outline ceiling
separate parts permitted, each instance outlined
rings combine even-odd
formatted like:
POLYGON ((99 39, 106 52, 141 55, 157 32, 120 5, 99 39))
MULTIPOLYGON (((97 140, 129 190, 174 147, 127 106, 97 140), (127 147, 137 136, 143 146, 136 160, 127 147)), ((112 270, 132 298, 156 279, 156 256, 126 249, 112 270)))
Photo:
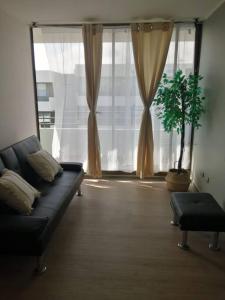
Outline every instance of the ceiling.
POLYGON ((181 20, 186 21, 198 17, 203 20, 213 13, 225 0, 0 0, 0 9, 11 15, 13 15, 19 19, 27 23, 35 22, 44 23, 76 23, 88 21, 91 22, 122 22, 143 21, 158 18, 181 20))

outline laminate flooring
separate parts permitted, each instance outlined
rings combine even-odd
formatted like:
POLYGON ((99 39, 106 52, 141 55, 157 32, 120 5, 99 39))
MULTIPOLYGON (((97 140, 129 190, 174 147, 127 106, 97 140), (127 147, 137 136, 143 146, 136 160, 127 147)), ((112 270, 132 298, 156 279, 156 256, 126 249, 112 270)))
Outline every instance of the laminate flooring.
POLYGON ((167 190, 164 182, 115 179, 109 180, 97 180, 85 179, 82 185, 83 197, 75 196, 57 228, 49 245, 46 256, 47 272, 41 276, 33 276, 33 269, 36 261, 30 257, 0 257, 0 300, 122 300, 162 300, 174 300, 178 299, 189 300, 225 300, 225 237, 221 234, 221 252, 213 252, 208 249, 209 233, 197 233, 191 232, 189 236, 190 251, 182 251, 176 246, 182 236, 179 229, 170 225, 172 214, 169 203, 170 194, 167 190))

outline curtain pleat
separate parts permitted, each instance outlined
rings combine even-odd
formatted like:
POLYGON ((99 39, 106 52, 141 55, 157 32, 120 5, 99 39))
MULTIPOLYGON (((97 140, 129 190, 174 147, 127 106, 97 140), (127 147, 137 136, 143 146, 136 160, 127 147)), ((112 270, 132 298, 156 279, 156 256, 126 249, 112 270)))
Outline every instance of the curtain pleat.
POLYGON ((86 80, 86 94, 88 106, 90 110, 88 121, 88 175, 92 176, 96 178, 102 175, 101 169, 100 146, 97 123, 96 114, 96 110, 99 90, 101 73, 102 59, 102 40, 103 26, 99 24, 84 24, 82 28, 84 47, 85 62, 86 80))
POLYGON ((173 26, 173 22, 166 22, 164 23, 140 24, 132 24, 131 28, 133 49, 135 65, 139 89, 144 108, 139 136, 137 160, 137 175, 141 178, 152 176, 154 172, 153 167, 153 154, 154 148, 152 124, 150 109, 153 100, 165 66, 167 55, 172 34, 173 26))

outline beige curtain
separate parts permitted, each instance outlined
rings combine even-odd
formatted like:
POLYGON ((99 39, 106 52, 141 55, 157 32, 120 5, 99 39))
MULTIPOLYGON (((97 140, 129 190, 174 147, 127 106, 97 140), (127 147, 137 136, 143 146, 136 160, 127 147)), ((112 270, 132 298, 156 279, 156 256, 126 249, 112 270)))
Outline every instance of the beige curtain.
POLYGON ((96 24, 85 24, 82 28, 84 46, 85 60, 86 82, 86 89, 87 101, 90 111, 88 119, 88 175, 95 177, 101 177, 101 170, 100 147, 96 116, 96 109, 99 90, 101 73, 102 57, 102 35, 103 29, 102 25, 96 24))
POLYGON ((167 55, 172 34, 173 24, 169 21, 164 23, 138 24, 132 24, 131 27, 133 48, 135 64, 139 88, 140 93, 144 107, 144 108, 139 136, 138 150, 137 165, 137 175, 141 178, 152 176, 154 172, 153 167, 153 153, 154 145, 153 140, 152 123, 150 109, 151 104, 153 100, 165 66, 167 55))

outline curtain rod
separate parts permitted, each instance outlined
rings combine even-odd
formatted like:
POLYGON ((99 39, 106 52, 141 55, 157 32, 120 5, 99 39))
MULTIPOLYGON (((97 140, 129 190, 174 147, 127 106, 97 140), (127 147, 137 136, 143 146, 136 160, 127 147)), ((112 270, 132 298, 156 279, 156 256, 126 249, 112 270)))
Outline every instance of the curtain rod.
MULTIPOLYGON (((112 27, 115 26, 115 27, 122 26, 129 26, 134 23, 139 23, 137 22, 145 23, 164 22, 169 22, 169 20, 160 20, 158 21, 145 21, 141 22, 141 21, 126 23, 100 23, 94 22, 74 23, 68 24, 70 23, 62 24, 42 24, 37 22, 33 22, 31 25, 32 28, 45 27, 80 27, 84 24, 102 24, 102 25, 107 27, 108 26, 112 27)), ((174 24, 187 24, 202 23, 197 19, 193 19, 193 21, 174 21, 174 24)))

